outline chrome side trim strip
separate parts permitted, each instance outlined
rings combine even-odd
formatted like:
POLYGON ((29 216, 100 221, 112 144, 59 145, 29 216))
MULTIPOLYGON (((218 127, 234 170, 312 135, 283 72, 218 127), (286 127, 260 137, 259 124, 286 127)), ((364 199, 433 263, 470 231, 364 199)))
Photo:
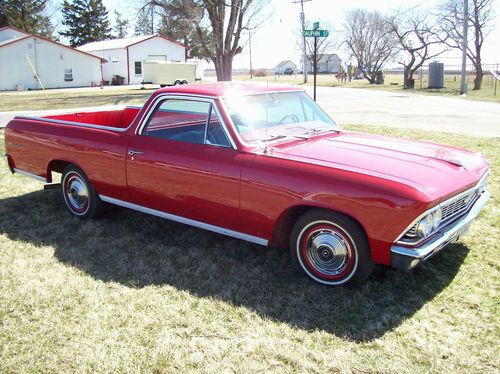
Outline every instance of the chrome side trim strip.
POLYGON ((12 169, 14 173, 17 173, 24 176, 29 177, 42 182, 47 182, 46 178, 42 177, 32 173, 27 172, 23 170, 15 168, 12 169))
MULTIPOLYGON (((107 126, 95 125, 77 122, 59 120, 40 117, 24 116, 17 116, 13 119, 22 119, 38 121, 48 123, 52 123, 66 125, 82 127, 111 131, 118 132, 124 132, 129 128, 120 128, 107 126)), ((90 113, 92 112, 87 112, 90 113)))
POLYGON ((102 195, 99 195, 101 200, 109 203, 127 208, 166 219, 174 221, 221 234, 246 241, 265 246, 268 246, 268 240, 250 235, 216 226, 175 215, 156 210, 113 198, 102 195))
POLYGON ((455 239, 458 235, 465 234, 469 225, 478 215, 487 202, 491 195, 489 191, 485 191, 472 207, 468 213, 450 227, 444 229, 436 239, 419 247, 413 248, 394 245, 391 248, 391 252, 397 254, 410 257, 421 260, 425 260, 455 239))

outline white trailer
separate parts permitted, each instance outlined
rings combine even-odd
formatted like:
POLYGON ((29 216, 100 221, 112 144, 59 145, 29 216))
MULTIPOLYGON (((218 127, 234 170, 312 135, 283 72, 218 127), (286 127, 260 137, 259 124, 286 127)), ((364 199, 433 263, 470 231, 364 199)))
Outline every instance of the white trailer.
POLYGON ((158 84, 162 87, 169 85, 175 85, 191 83, 196 80, 196 71, 197 63, 182 63, 158 61, 144 61, 143 84, 147 83, 150 84, 158 84))

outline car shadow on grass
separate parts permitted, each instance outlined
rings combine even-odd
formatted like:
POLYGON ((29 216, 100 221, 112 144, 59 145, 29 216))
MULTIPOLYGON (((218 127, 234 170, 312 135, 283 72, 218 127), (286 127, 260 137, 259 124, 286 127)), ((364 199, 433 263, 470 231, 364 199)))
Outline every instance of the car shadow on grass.
POLYGON ((140 288, 150 285, 169 285, 204 298, 214 298, 252 310, 265 317, 307 330, 322 330, 355 341, 370 341, 397 327, 443 290, 453 280, 469 250, 463 244, 454 244, 429 262, 409 273, 379 268, 364 286, 357 289, 330 288, 313 283, 299 275, 293 267, 287 251, 263 247, 125 209, 110 207, 104 217, 98 220, 82 221, 66 213, 59 201, 58 190, 34 192, 0 200, 0 232, 13 240, 54 247, 56 257, 62 264, 74 266, 98 280, 116 282, 132 288, 140 288))

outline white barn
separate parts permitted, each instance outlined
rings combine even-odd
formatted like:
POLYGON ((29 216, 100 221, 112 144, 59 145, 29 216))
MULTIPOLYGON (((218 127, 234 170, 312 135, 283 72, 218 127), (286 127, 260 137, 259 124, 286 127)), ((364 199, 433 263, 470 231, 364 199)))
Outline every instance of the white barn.
MULTIPOLYGON (((341 70, 342 64, 342 59, 338 55, 334 53, 335 54, 324 54, 319 58, 318 63, 317 70, 318 68, 318 73, 337 73, 341 70)), ((309 60, 307 60, 307 68, 309 73, 312 73, 312 66, 309 60)), ((302 65, 302 58, 301 60, 301 67, 302 65)))
POLYGON ((0 28, 0 90, 33 89, 38 89, 42 88, 36 76, 37 74, 45 88, 81 87, 85 86, 98 85, 101 80, 101 59, 88 53, 82 52, 49 39, 24 32, 11 27, 0 28))
POLYGON ((297 71, 297 65, 293 62, 289 60, 284 60, 277 64, 275 68, 275 73, 280 75, 283 74, 286 69, 292 69, 295 74, 297 71))
POLYGON ((98 56, 104 58, 106 62, 103 66, 103 79, 110 82, 115 74, 125 78, 124 84, 138 84, 142 82, 143 78, 143 63, 146 61, 162 61, 185 62, 185 53, 186 47, 157 34, 143 36, 103 41, 89 43, 79 47, 78 49, 98 56))

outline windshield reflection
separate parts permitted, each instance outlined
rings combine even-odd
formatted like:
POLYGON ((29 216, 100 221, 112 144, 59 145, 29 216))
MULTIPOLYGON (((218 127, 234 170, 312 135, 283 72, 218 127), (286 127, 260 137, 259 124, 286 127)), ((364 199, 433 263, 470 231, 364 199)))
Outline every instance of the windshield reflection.
POLYGON ((244 96, 237 96, 224 98, 224 103, 237 131, 243 140, 248 143, 281 139, 288 137, 308 138, 313 135, 325 131, 341 131, 336 123, 331 119, 303 92, 280 92, 276 93, 266 93, 244 96))

